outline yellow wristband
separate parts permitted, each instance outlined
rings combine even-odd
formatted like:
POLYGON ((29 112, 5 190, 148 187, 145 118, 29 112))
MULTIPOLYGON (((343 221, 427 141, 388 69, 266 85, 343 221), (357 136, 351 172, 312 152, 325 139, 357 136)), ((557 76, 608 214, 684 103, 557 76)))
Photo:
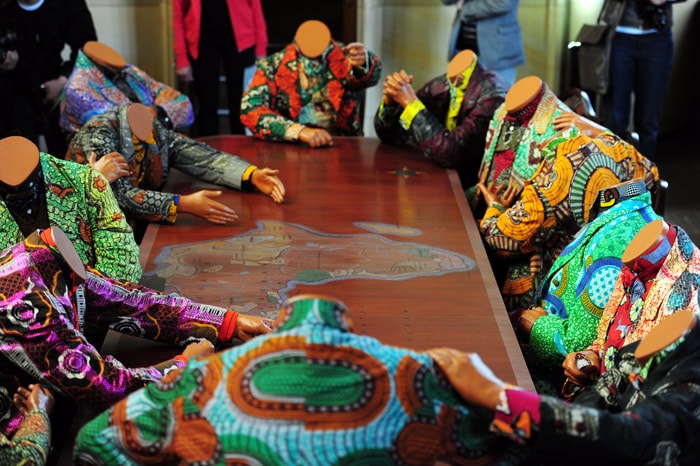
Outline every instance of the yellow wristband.
POLYGON ((256 170, 258 167, 254 165, 250 165, 244 172, 242 176, 242 181, 244 182, 249 181, 252 174, 254 170, 256 170))

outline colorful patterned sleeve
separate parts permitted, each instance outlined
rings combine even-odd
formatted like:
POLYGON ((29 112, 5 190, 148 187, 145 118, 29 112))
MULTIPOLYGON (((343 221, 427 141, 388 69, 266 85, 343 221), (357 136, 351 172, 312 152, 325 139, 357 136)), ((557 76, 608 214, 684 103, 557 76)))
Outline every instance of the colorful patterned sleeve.
POLYGON ((157 81, 134 65, 132 69, 141 77, 149 92, 149 99, 152 99, 152 105, 158 106, 163 108, 172 122, 174 128, 184 128, 190 125, 194 122, 194 113, 192 104, 189 98, 184 94, 170 86, 164 83, 157 81))
POLYGON ((176 168, 194 178, 221 186, 241 190, 243 185, 243 175, 252 164, 239 156, 220 151, 205 143, 198 141, 175 132, 171 132, 172 135, 168 159, 171 167, 176 168))
POLYGON ((0 464, 8 465, 43 466, 46 462, 50 448, 51 430, 49 419, 45 411, 37 409, 34 409, 26 415, 20 424, 18 429, 11 439, 9 439, 0 433, 0 464))
POLYGON ((363 89, 374 86, 378 83, 381 73, 381 61, 379 56, 370 50, 365 49, 366 51, 367 58, 365 67, 353 67, 348 80, 347 88, 355 90, 363 89))
POLYGON ((288 129, 294 124, 294 120, 276 111, 273 106, 273 100, 277 93, 277 87, 273 77, 268 77, 265 71, 271 72, 266 60, 260 60, 250 85, 241 98, 241 121, 257 138, 270 141, 284 141, 288 129))
POLYGON ((220 330, 228 314, 234 312, 224 308, 195 302, 175 293, 165 294, 137 283, 117 281, 93 269, 89 269, 88 278, 84 286, 86 307, 89 311, 84 319, 102 328, 109 327, 118 332, 182 347, 190 343, 195 339, 207 339, 215 345, 219 343, 220 330))
POLYGON ((92 238, 96 259, 95 268, 108 275, 117 279, 137 282, 141 277, 142 271, 140 263, 138 246, 135 241, 133 232, 120 208, 109 184, 105 177, 96 170, 86 166, 84 182, 89 201, 86 208, 91 218, 92 232, 92 238))
MULTIPOLYGON (((468 166, 478 168, 484 151, 484 142, 491 118, 497 108, 503 101, 503 93, 488 83, 480 83, 467 88, 467 93, 464 97, 465 102, 473 102, 473 107, 467 112, 462 112, 453 131, 448 131, 445 126, 445 121, 440 120, 428 110, 420 111, 413 120, 409 129, 418 145, 425 155, 439 165, 446 168, 457 168, 465 159, 470 162, 468 166)), ((430 96, 424 96, 424 91, 419 90, 418 98, 429 103, 430 96)), ((477 173, 472 173, 475 178, 477 173)))

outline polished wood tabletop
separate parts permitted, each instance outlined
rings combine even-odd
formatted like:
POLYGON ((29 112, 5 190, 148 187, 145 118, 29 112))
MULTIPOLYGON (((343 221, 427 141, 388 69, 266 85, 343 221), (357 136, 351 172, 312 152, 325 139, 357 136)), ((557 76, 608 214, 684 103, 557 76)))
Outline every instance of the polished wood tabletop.
MULTIPOLYGON (((376 337, 385 343, 420 350, 443 346, 477 352, 501 379, 529 388, 534 388, 519 346, 506 313, 477 228, 456 173, 434 165, 415 148, 387 145, 374 138, 336 138, 333 147, 315 149, 296 144, 263 142, 248 136, 218 136, 199 139, 221 150, 240 156, 259 167, 278 168, 287 193, 283 204, 279 205, 263 194, 225 189, 217 199, 235 210, 240 218, 235 224, 217 225, 182 213, 174 225, 149 224, 141 243, 141 259, 144 272, 143 284, 168 292, 175 292, 198 301, 274 318, 284 300, 301 293, 325 294, 343 301, 351 313, 357 332, 376 337)), ((221 189, 173 170, 163 191, 185 194, 201 189, 221 189)))

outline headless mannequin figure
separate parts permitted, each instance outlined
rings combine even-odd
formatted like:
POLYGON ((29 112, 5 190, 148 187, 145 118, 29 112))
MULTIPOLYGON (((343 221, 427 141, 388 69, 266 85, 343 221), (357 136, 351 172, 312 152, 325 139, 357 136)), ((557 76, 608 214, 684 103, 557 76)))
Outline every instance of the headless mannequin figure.
POLYGON ((40 169, 40 159, 38 147, 32 141, 20 136, 11 136, 0 140, 0 155, 2 162, 0 169, 0 195, 25 237, 38 228, 47 228, 49 224, 45 196, 44 181, 40 169))
MULTIPOLYGON (((301 55, 311 59, 318 59, 327 48, 331 42, 331 34, 329 29, 323 22, 316 20, 309 20, 302 23, 297 29, 294 40, 301 55)), ((302 124, 297 123, 298 139, 312 147, 332 146, 332 137, 328 131, 322 128, 318 128, 308 127, 302 124)), ((299 75, 300 80, 306 79, 301 72, 299 75)))
MULTIPOLYGON (((624 265, 622 272, 623 281, 626 273, 625 267, 637 275, 636 282, 641 282, 648 291, 652 285, 654 277, 658 272, 658 268, 672 246, 675 239, 675 231, 664 221, 660 219, 651 222, 639 231, 631 241, 623 253, 621 259, 624 265), (637 263, 641 259, 643 263, 637 263), (651 271, 653 276, 649 276, 651 271)), ((595 351, 589 349, 578 352, 568 353, 562 365, 568 379, 576 385, 586 385, 596 380, 602 371, 600 354, 606 354, 608 346, 618 346, 625 343, 614 333, 608 333, 604 343, 595 351)), ((625 314, 622 310, 612 318, 609 325, 612 330, 624 324, 625 314)), ((633 303, 640 295, 633 295, 626 298, 625 302, 633 303)), ((638 287, 630 285, 630 289, 638 287)), ((645 299, 642 293, 641 298, 645 299)))
POLYGON ((105 44, 95 41, 88 41, 83 47, 83 52, 95 63, 104 67, 113 72, 117 72, 126 67, 127 64, 125 58, 115 50, 105 44))

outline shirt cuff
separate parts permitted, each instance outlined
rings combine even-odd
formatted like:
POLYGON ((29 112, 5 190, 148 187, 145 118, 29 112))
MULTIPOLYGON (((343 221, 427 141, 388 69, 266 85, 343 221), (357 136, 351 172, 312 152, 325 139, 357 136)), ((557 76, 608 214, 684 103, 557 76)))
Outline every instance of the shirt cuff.
POLYGON ((405 130, 409 129, 414 119, 419 112, 425 109, 424 103, 417 99, 406 106, 404 110, 400 116, 400 124, 405 130))
POLYGON ((540 414, 540 407, 541 397, 536 393, 520 389, 516 387, 506 387, 502 391, 499 397, 499 402, 496 408, 494 418, 491 425, 491 431, 510 438, 519 443, 523 443, 532 438, 533 432, 539 425, 541 417, 540 414))
POLYGON ((299 136, 302 130, 303 130, 307 127, 299 123, 294 123, 289 127, 285 131, 284 139, 288 141, 295 141, 299 140, 299 136))

